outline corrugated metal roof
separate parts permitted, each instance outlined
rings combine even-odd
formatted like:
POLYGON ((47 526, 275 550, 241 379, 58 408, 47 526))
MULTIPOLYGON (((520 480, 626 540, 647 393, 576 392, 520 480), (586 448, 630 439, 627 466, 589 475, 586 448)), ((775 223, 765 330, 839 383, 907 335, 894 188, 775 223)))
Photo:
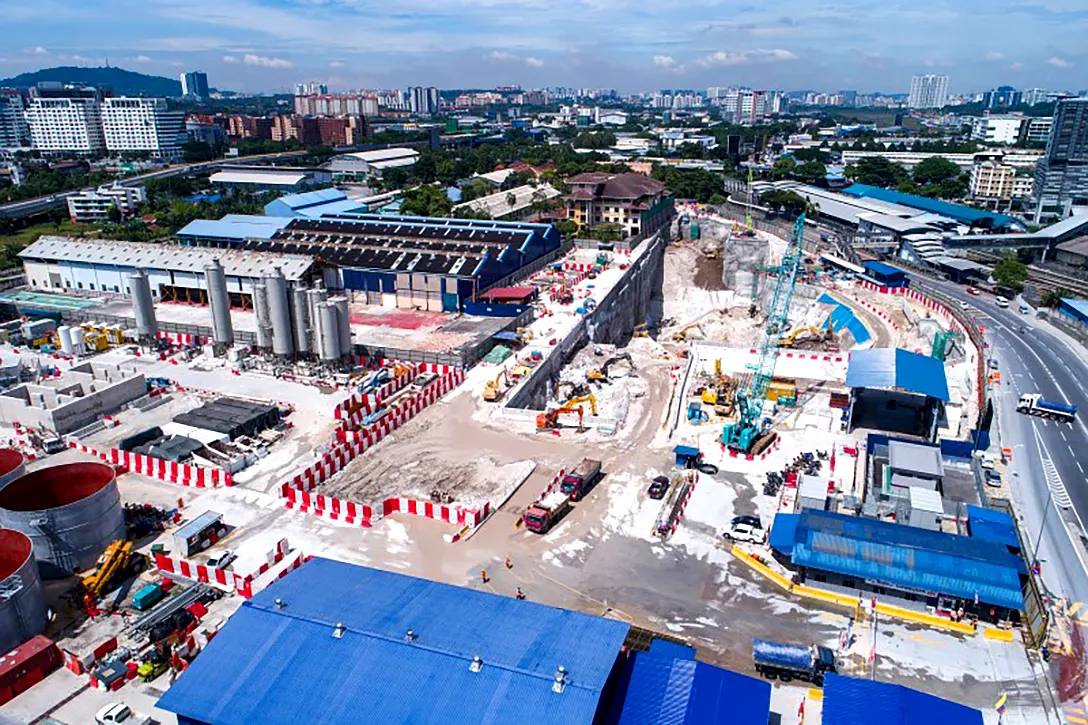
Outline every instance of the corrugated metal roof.
POLYGON ((859 219, 867 221, 874 225, 891 230, 898 233, 923 232, 936 230, 925 222, 920 222, 913 218, 908 218, 877 212, 858 214, 859 219))
POLYGON ((289 223, 290 218, 233 214, 229 214, 218 220, 194 220, 178 231, 176 235, 180 238, 190 237, 197 238, 212 238, 241 241, 248 238, 269 239, 277 231, 289 223))
POLYGON ((940 447, 919 444, 896 440, 891 440, 888 444, 889 465, 894 469, 921 474, 934 477, 941 477, 944 473, 940 447))
POLYGON ((618 721, 619 725, 678 725, 684 723, 728 723, 732 725, 766 725, 769 719, 771 690, 770 683, 692 660, 675 658, 638 651, 628 663, 626 695, 618 721))
POLYGON ((694 660, 695 656, 695 649, 688 645, 658 638, 654 638, 651 642, 649 651, 652 655, 665 656, 670 658, 694 660))
POLYGON ((825 674, 822 719, 823 725, 916 725, 921 722, 935 725, 982 725, 983 719, 981 711, 899 685, 847 677, 835 674, 825 674))
POLYGON ((989 542, 872 519, 806 509, 800 515, 793 539, 792 565, 813 568, 917 591, 941 593, 972 600, 977 593, 983 603, 1019 609, 1023 607, 1020 578, 1023 568, 1023 560, 1005 549, 994 547, 989 542))
POLYGON ((368 722, 407 723, 591 723, 604 687, 630 627, 625 623, 355 565, 315 558, 245 603, 160 701, 159 707, 214 725, 322 723, 328 725, 368 722), (566 686, 562 694, 551 691, 558 665, 567 668, 566 686), (469 671, 475 655, 484 663, 479 672, 469 671), (342 638, 332 637, 338 622, 345 626, 342 638), (277 597, 285 603, 282 611, 274 605, 277 597))
POLYGON ((1016 550, 1020 550, 1020 542, 1013 519, 1007 514, 1003 512, 972 505, 967 505, 968 527, 971 538, 1003 544, 1016 550))
POLYGON ((949 401, 949 393, 943 362, 934 358, 901 349, 883 348, 851 351, 845 384, 849 387, 896 388, 933 397, 943 401, 949 401))
POLYGON ((792 554, 800 514, 777 513, 774 518, 768 540, 768 544, 771 548, 788 556, 792 554))
POLYGON ((879 261, 866 261, 863 266, 869 271, 884 276, 889 276, 906 275, 905 271, 879 261))
POLYGON ((52 236, 44 236, 20 252, 20 257, 62 263, 83 263, 99 266, 183 272, 203 273, 205 266, 216 259, 220 261, 227 276, 258 278, 275 268, 280 266, 287 280, 298 280, 313 266, 313 259, 308 256, 259 251, 227 250, 183 246, 165 243, 125 242, 52 236))
POLYGON ((340 201, 346 199, 347 195, 338 189, 330 188, 295 194, 290 194, 282 196, 270 203, 278 202, 291 208, 296 210, 311 206, 323 204, 335 201, 340 201))
POLYGON ((257 171, 222 171, 212 174, 209 180, 212 183, 243 184, 250 184, 270 186, 294 186, 308 178, 306 173, 268 170, 269 171, 257 171))
POLYGON ((984 211, 961 205, 884 188, 856 183, 842 190, 843 194, 860 198, 873 199, 934 213, 964 223, 978 222, 984 219, 992 219, 995 227, 1024 228, 1023 223, 1008 215, 984 211))
POLYGON ((942 514, 944 513, 943 499, 941 493, 934 489, 927 489, 919 487, 911 487, 909 490, 909 496, 912 510, 922 511, 931 513, 942 514))
POLYGON ((394 147, 392 148, 350 153, 345 155, 370 163, 408 157, 417 158, 420 153, 414 149, 405 147, 394 147))

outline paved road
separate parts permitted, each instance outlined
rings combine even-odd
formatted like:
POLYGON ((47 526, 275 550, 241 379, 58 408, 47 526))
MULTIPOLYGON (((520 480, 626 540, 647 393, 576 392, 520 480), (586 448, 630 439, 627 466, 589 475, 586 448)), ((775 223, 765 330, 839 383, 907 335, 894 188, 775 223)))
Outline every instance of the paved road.
POLYGON ((1070 540, 1071 534, 1063 525, 1055 501, 1062 503, 1064 490, 1072 507, 1067 518, 1088 522, 1088 430, 1082 417, 1088 413, 1088 395, 1085 391, 1088 368, 1081 356, 1027 315, 1022 315, 1013 308, 998 308, 991 296, 971 297, 958 285, 943 282, 930 284, 949 296, 968 303, 978 314, 979 321, 985 328, 991 356, 998 361, 1002 382, 994 396, 1002 445, 1013 450, 1011 485, 1032 547, 1037 539, 1044 581, 1051 592, 1074 601, 1088 602, 1088 564, 1070 540), (1015 403, 1022 393, 1039 393, 1045 398, 1077 405, 1081 413, 1076 423, 1057 423, 1015 413, 1015 403), (1040 526, 1045 529, 1039 540, 1040 526))

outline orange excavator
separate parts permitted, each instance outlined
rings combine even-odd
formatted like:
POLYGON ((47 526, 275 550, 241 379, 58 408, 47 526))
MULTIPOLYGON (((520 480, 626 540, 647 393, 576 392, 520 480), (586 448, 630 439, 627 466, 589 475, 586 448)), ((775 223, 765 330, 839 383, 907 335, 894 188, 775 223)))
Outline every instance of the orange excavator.
POLYGON ((578 417, 578 429, 580 433, 584 432, 583 421, 583 407, 580 405, 576 407, 559 407, 547 412, 538 414, 537 419, 537 430, 552 430, 558 428, 558 416, 571 413, 577 413, 578 417))

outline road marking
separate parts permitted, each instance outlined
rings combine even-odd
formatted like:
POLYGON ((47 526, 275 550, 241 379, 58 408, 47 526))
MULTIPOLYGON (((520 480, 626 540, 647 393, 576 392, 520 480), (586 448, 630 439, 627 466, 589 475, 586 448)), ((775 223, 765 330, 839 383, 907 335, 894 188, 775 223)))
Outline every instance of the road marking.
POLYGON ((1078 461, 1077 459, 1076 464, 1078 468, 1081 472, 1083 474, 1085 473, 1084 469, 1081 464, 1079 460, 1078 461))
POLYGON ((1075 454, 1071 445, 1067 445, 1067 447, 1071 455, 1075 457, 1076 454, 1075 454))
POLYGON ((1063 508, 1070 508, 1072 503, 1059 474, 1053 462, 1037 428, 1033 426, 1041 455, 1046 482, 1056 505, 1063 508))
POLYGON ((1063 441, 1067 441, 1067 438, 1064 432, 1065 431, 1059 430, 1061 436, 1063 440, 1063 441))

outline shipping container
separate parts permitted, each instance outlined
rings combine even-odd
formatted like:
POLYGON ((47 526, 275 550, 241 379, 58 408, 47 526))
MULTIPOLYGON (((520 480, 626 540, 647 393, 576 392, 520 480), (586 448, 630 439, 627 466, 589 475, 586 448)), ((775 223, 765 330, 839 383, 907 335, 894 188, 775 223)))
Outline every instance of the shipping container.
POLYGON ((62 655, 53 641, 43 636, 39 635, 13 650, 0 658, 0 705, 4 704, 41 681, 62 664, 62 655))

